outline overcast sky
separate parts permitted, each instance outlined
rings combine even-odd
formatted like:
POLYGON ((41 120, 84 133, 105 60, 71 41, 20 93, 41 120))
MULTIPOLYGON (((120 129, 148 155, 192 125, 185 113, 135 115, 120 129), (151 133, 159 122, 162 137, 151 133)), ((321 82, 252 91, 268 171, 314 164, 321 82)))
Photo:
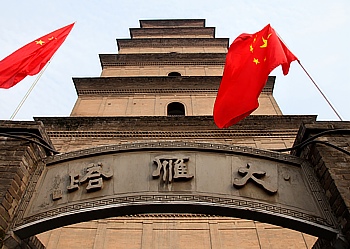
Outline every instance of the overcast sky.
MULTIPOLYGON (((350 68, 349 64, 350 54, 350 0, 344 0, 292 0, 247 1, 229 0, 176 0, 148 1, 84 0, 62 0, 58 1, 38 0, 14 0, 2 5, 0 17, 0 60, 24 45, 44 35, 73 22, 77 22, 67 39, 56 53, 52 61, 14 120, 32 120, 32 117, 47 116, 69 116, 77 97, 71 77, 99 77, 101 70, 98 54, 107 53, 117 53, 116 38, 129 38, 129 28, 139 27, 139 19, 206 19, 207 27, 216 27, 216 38, 230 38, 230 44, 240 33, 254 33, 270 23, 308 71, 345 121, 350 119, 350 68)), ((274 95, 281 109, 284 114, 317 114, 319 120, 339 120, 304 72, 297 63, 293 61, 289 74, 283 77, 280 66, 270 74, 277 76, 274 95)), ((0 89, 0 119, 9 119, 37 76, 30 76, 10 89, 0 89)))

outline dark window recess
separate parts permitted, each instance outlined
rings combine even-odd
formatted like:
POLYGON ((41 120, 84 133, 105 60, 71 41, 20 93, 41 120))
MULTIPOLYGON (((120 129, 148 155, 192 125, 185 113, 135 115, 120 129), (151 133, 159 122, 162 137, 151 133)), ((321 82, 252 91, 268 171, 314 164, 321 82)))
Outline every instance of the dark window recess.
POLYGON ((167 76, 181 76, 181 73, 177 72, 171 72, 167 74, 169 75, 167 76))
POLYGON ((180 115, 184 116, 185 114, 185 108, 183 104, 178 102, 175 102, 168 104, 167 109, 167 114, 168 116, 173 115, 180 115))

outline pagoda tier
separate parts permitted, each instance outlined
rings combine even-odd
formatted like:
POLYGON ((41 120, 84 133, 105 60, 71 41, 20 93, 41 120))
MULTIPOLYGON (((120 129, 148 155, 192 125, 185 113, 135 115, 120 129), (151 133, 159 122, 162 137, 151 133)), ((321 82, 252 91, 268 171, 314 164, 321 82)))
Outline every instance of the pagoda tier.
POLYGON ((226 52, 229 45, 229 38, 190 38, 192 39, 184 38, 152 38, 148 39, 144 38, 142 39, 117 39, 118 51, 121 52, 125 49, 130 48, 140 48, 140 50, 144 50, 144 48, 154 48, 158 49, 167 48, 171 48, 174 50, 179 51, 179 49, 186 47, 191 48, 187 51, 193 51, 190 53, 194 53, 194 48, 202 47, 206 49, 202 52, 206 52, 214 47, 222 50, 222 52, 226 52))
POLYGON ((163 20, 159 19, 161 20, 140 20, 140 27, 143 28, 152 28, 169 27, 167 28, 174 27, 176 28, 181 27, 205 27, 205 19, 169 19, 163 20))
MULTIPOLYGON (((221 80, 221 76, 193 76, 171 77, 167 76, 163 77, 115 77, 73 78, 73 80, 78 96, 87 95, 101 96, 104 95, 115 95, 134 94, 136 93, 143 94, 182 93, 207 93, 216 94, 221 80)), ((262 92, 272 94, 274 88, 275 80, 275 76, 270 76, 262 92)))
POLYGON ((181 27, 179 28, 130 28, 130 35, 132 39, 145 38, 175 38, 179 37, 194 38, 215 38, 215 28, 213 27, 181 27))

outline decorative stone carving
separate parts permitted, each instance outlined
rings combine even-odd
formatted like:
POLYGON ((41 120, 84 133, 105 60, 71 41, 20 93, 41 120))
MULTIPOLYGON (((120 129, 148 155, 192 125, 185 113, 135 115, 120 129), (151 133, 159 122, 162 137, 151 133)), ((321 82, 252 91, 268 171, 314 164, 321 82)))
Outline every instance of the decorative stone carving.
POLYGON ((196 212, 200 210, 208 214, 229 216, 238 214, 244 218, 262 217, 259 221, 271 220, 274 225, 284 225, 298 231, 307 229, 317 236, 333 236, 337 231, 336 222, 311 166, 305 160, 286 154, 224 144, 198 143, 168 141, 170 142, 157 142, 122 144, 97 147, 54 156, 43 172, 44 166, 31 178, 27 193, 20 204, 12 229, 21 238, 32 236, 34 231, 56 228, 58 224, 70 224, 72 219, 84 221, 92 215, 97 218, 113 215, 160 212, 196 212), (62 189, 62 198, 52 202, 52 192, 56 189, 62 189), (105 187, 101 186, 104 180, 112 178, 112 172, 118 172, 118 179, 111 179, 105 187), (68 186, 80 188, 73 193, 68 192, 68 186), (81 188, 88 186, 90 181, 89 191, 97 190, 92 194, 81 188), (189 181, 171 184, 177 179, 189 181), (99 217, 97 210, 104 210, 99 217), (152 180, 152 176, 160 180, 152 180), (270 191, 268 196, 264 191, 270 191), (238 191, 234 188, 243 188, 238 191))
POLYGON ((102 189, 103 185, 103 178, 108 179, 109 179, 113 176, 113 172, 106 172, 102 171, 102 163, 98 161, 97 165, 93 163, 90 164, 86 169, 86 173, 79 181, 79 174, 78 174, 71 172, 69 175, 70 183, 67 189, 70 193, 79 189, 79 184, 84 184, 82 183, 88 182, 88 187, 87 185, 86 190, 89 192, 94 191, 102 189))
POLYGON ((68 191, 71 192, 72 192, 79 189, 79 174, 78 174, 71 172, 69 175, 69 181, 70 183, 68 187, 67 188, 68 191))
POLYGON ((62 190, 60 189, 61 179, 60 177, 56 175, 53 181, 52 199, 54 201, 58 200, 62 198, 62 190))
POLYGON ((155 157, 154 161, 157 165, 157 169, 152 174, 153 178, 159 178, 161 174, 161 171, 163 171, 163 179, 162 177, 163 182, 167 182, 171 183, 174 179, 181 179, 186 180, 191 179, 195 176, 193 175, 188 173, 188 167, 186 163, 189 159, 189 157, 185 157, 181 158, 172 156, 164 155, 160 156, 155 157))
POLYGON ((274 193, 273 194, 277 192, 277 188, 273 186, 272 186, 267 182, 265 182, 263 178, 266 174, 266 172, 265 171, 255 170, 249 162, 246 167, 241 167, 238 169, 238 173, 244 177, 240 179, 236 178, 235 178, 233 182, 233 185, 238 188, 241 187, 245 186, 247 184, 248 180, 252 180, 253 181, 270 193, 274 193))
POLYGON ((52 199, 55 200, 53 201, 58 200, 62 198, 62 190, 58 189, 54 189, 52 195, 52 199))

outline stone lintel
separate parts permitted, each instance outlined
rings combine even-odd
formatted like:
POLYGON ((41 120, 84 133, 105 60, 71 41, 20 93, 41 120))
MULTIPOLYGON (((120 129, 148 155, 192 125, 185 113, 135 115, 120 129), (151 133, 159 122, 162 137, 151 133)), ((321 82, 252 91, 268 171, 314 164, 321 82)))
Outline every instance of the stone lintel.
POLYGON ((170 27, 205 27, 205 19, 159 19, 157 20, 141 20, 139 21, 141 29, 142 28, 151 28, 170 27))
MULTIPOLYGON (((155 93, 184 92, 211 92, 216 94, 221 81, 221 76, 161 76, 163 77, 155 76, 149 77, 110 77, 72 78, 78 95, 112 95, 119 94, 148 93, 155 93)), ((273 92, 276 76, 269 76, 269 77, 263 90, 264 93, 272 94, 273 92)))
POLYGON ((281 116, 261 115, 252 115, 232 126, 225 129, 220 129, 215 126, 212 116, 149 116, 127 117, 35 117, 34 119, 38 121, 42 121, 48 131, 84 131, 89 130, 104 131, 102 130, 111 131, 185 131, 215 131, 218 137, 220 132, 224 133, 228 131, 257 131, 276 130, 280 129, 283 130, 290 129, 297 130, 301 123, 310 123, 315 121, 316 117, 315 115, 285 115, 281 116))
POLYGON ((141 38, 146 37, 166 37, 179 36, 196 37, 198 36, 215 38, 215 27, 172 27, 168 28, 130 28, 130 37, 133 39, 141 38))
POLYGON ((202 46, 205 47, 220 47, 229 48, 229 38, 141 38, 139 39, 117 39, 118 51, 122 48, 135 47, 148 47, 153 48, 174 47, 198 47, 202 46))

